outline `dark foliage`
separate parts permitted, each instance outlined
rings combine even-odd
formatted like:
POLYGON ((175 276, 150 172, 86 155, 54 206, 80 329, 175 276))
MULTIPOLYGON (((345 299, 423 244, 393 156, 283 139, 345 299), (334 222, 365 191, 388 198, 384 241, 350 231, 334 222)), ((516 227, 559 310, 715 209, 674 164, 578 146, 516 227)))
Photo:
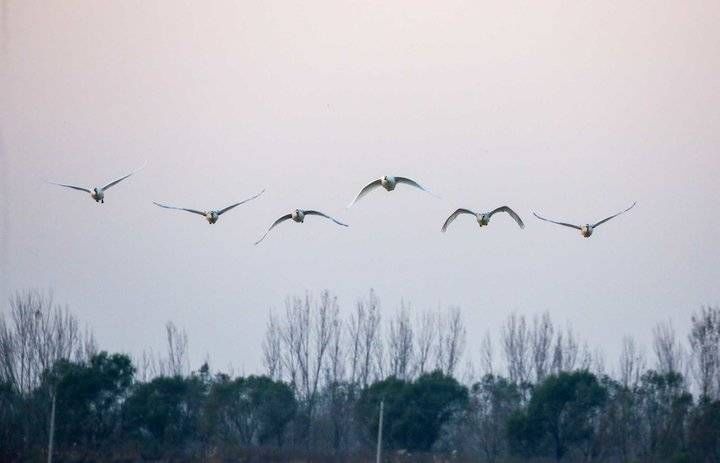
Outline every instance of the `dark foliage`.
POLYGON ((720 401, 704 401, 695 410, 689 424, 689 446, 692 457, 692 461, 707 463, 720 463, 720 401))
POLYGON ((455 379, 437 371, 432 373, 423 375, 413 382, 407 382, 392 377, 372 385, 361 395, 357 408, 357 413, 369 436, 376 436, 378 420, 378 405, 382 399, 386 405, 384 417, 386 433, 385 447, 392 449, 406 449, 412 451, 428 451, 436 441, 443 425, 448 422, 453 414, 464 409, 468 400, 468 393, 466 388, 458 383, 455 379))
POLYGON ((42 374, 39 386, 23 395, 6 383, 0 383, 0 461, 43 461, 46 457, 51 398, 56 397, 55 453, 59 461, 106 461, 105 455, 113 455, 112 461, 133 461, 155 459, 182 461, 286 461, 294 457, 306 461, 371 461, 377 431, 379 402, 384 401, 384 448, 391 461, 432 461, 431 454, 450 460, 500 462, 524 461, 681 462, 720 463, 720 401, 703 400, 696 406, 681 374, 646 371, 635 384, 625 386, 608 377, 599 378, 584 370, 551 374, 532 387, 519 386, 504 377, 488 375, 468 389, 451 376, 436 370, 409 381, 390 377, 361 388, 331 383, 320 392, 317 411, 313 419, 314 441, 303 440, 307 417, 300 417, 302 406, 292 385, 263 376, 232 377, 222 374, 211 375, 207 365, 187 376, 157 377, 145 383, 135 380, 133 364, 126 355, 100 353, 83 362, 59 361, 42 374))
POLYGON ((56 441, 58 445, 97 449, 102 444, 111 442, 121 423, 121 407, 128 394, 133 381, 134 369, 128 356, 118 354, 108 355, 105 351, 93 357, 87 364, 59 361, 45 377, 45 383, 42 387, 55 389, 57 396, 57 422, 63 426, 57 426, 56 441))
POLYGON ((508 425, 508 434, 515 444, 515 448, 525 455, 552 456, 559 462, 572 446, 585 447, 590 443, 594 435, 596 423, 600 410, 606 399, 607 394, 594 375, 584 370, 570 373, 563 372, 558 375, 551 375, 535 388, 526 411, 514 413, 508 425))
POLYGON ((206 404, 206 420, 210 427, 212 433, 219 442, 237 442, 244 446, 263 445, 275 445, 282 448, 286 427, 295 414, 297 406, 292 390, 286 383, 278 382, 262 376, 253 376, 232 380, 221 374, 212 385, 206 404))

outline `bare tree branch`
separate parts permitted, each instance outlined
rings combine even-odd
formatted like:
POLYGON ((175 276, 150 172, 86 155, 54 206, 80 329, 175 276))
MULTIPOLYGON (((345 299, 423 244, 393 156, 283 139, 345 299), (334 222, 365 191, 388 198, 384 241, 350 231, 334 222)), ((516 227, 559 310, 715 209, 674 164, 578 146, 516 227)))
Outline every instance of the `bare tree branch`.
POLYGON ((632 388, 638 385, 645 368, 645 356, 644 351, 635 341, 633 337, 623 336, 621 351, 619 361, 619 373, 621 384, 626 387, 632 388))
POLYGON ((388 345, 388 357, 390 373, 400 379, 405 380, 411 379, 413 375, 413 361, 414 355, 413 332, 407 308, 404 302, 401 301, 401 307, 395 318, 390 321, 388 345))
POLYGON ((169 370, 168 373, 173 376, 182 376, 187 375, 190 369, 188 353, 188 337, 185 330, 179 330, 171 320, 166 323, 166 335, 168 352, 167 365, 169 370))
POLYGON ((513 383, 520 384, 527 383, 529 379, 530 335, 527 328, 527 324, 524 316, 513 313, 506 320, 501 333, 503 349, 507 366, 508 376, 513 383))

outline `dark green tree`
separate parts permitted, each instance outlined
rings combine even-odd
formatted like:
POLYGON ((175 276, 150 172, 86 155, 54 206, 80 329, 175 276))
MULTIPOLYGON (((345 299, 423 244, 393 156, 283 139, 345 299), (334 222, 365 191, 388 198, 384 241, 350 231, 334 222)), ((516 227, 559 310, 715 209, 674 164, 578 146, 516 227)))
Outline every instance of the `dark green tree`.
POLYGON ((522 393, 516 384, 502 377, 488 374, 471 387, 468 405, 463 412, 455 415, 448 424, 444 426, 439 441, 435 444, 434 449, 449 452, 456 451, 467 456, 483 457, 483 461, 494 462, 508 453, 508 442, 505 430, 509 418, 520 409, 522 400, 522 393))
POLYGON ((358 406, 358 413, 371 437, 377 432, 378 406, 381 400, 385 400, 385 414, 384 418, 386 433, 385 447, 394 448, 402 448, 415 451, 429 451, 438 438, 441 429, 453 415, 464 409, 468 401, 468 390, 453 378, 438 371, 422 375, 412 383, 406 382, 392 377, 372 385, 362 394, 358 406))
POLYGON ((286 426, 295 415, 297 404, 292 389, 286 384, 280 381, 275 381, 265 376, 250 376, 246 378, 240 377, 233 380, 220 375, 212 386, 207 403, 207 420, 213 436, 221 441, 233 441, 245 446, 272 443, 282 447, 286 426))
POLYGON ((200 376, 193 375, 189 377, 158 377, 147 383, 136 384, 131 395, 125 404, 123 411, 125 430, 131 439, 139 443, 144 453, 151 454, 165 451, 168 455, 190 453, 195 454, 202 450, 205 439, 203 432, 203 410, 207 394, 207 382, 200 376))
POLYGON ((0 461, 15 461, 22 447, 22 433, 18 430, 22 430, 22 421, 23 399, 12 386, 9 382, 0 381, 0 461))
POLYGON ((572 446, 580 448, 589 444, 594 434, 600 409, 606 399, 606 391, 598 382, 594 375, 586 371, 577 371, 572 373, 564 372, 548 377, 534 389, 526 413, 516 413, 509 421, 508 432, 517 448, 540 455, 551 454, 557 461, 561 460, 572 446))
POLYGON ((102 352, 95 355, 86 363, 60 361, 55 364, 52 371, 43 377, 46 382, 52 382, 57 395, 56 412, 56 432, 55 439, 58 446, 83 446, 84 448, 95 449, 108 442, 119 428, 122 403, 127 397, 133 380, 134 368, 128 356, 121 354, 111 354, 102 352))
POLYGON ((638 405, 639 397, 634 387, 624 385, 620 382, 605 376, 600 380, 607 393, 607 400, 601 412, 600 422, 596 433, 594 451, 601 458, 618 460, 623 462, 632 461, 640 454, 642 438, 642 418, 638 405))
POLYGON ((507 450, 504 427, 511 415, 521 407, 522 394, 515 384, 504 378, 492 375, 486 375, 482 380, 472 386, 470 399, 469 414, 470 423, 474 425, 471 434, 475 443, 476 450, 483 454, 488 461, 493 461, 507 450))
POLYGON ((407 382, 394 377, 390 377, 384 380, 373 383, 362 392, 356 406, 356 413, 357 419, 362 425, 366 433, 367 442, 374 442, 378 429, 379 406, 381 401, 384 401, 384 447, 391 448, 397 448, 402 445, 402 438, 401 423, 405 405, 404 390, 409 386, 407 382))
POLYGON ((411 405, 405 412, 406 440, 407 448, 412 449, 426 451, 430 450, 440 434, 441 429, 449 420, 452 416, 464 410, 468 402, 468 390, 454 378, 439 371, 422 375, 409 387, 407 400, 411 405))
POLYGON ((679 457, 685 449, 685 434, 684 429, 686 421, 692 402, 692 397, 687 390, 684 380, 681 374, 675 372, 661 373, 650 370, 642 376, 639 389, 636 393, 636 410, 641 417, 644 451, 647 457, 654 460, 671 457, 679 457))
POLYGON ((689 423, 689 447, 692 460, 701 463, 720 463, 720 401, 715 401, 711 402, 706 400, 701 402, 696 408, 693 413, 689 423))

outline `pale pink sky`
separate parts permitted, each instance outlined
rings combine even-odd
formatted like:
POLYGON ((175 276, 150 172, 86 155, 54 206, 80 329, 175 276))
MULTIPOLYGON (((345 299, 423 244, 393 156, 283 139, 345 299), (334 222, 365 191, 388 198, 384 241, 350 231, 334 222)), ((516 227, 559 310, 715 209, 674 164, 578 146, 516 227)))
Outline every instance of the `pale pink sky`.
POLYGON ((656 2, 313 1, 309 2, 45 1, 3 0, 0 99, 0 204, 3 219, 0 300, 23 287, 50 288, 94 329, 104 348, 134 352, 163 346, 162 324, 170 319, 188 330, 195 365, 207 354, 218 364, 255 371, 260 364, 260 345, 268 308, 280 305, 286 294, 332 288, 346 308, 373 286, 390 314, 404 297, 418 308, 460 304, 467 321, 471 351, 486 328, 496 330, 511 311, 533 314, 547 309, 558 322, 570 321, 584 338, 614 356, 623 334, 634 334, 647 343, 654 323, 671 317, 684 333, 691 312, 703 304, 720 303, 720 188, 720 4, 716 1, 656 2), (445 236, 438 231, 446 215, 458 206, 487 210, 505 203, 517 209, 528 225, 523 232, 504 217, 482 231, 470 220, 459 222, 445 236), (408 175, 439 193, 441 200, 406 189, 375 193, 348 211, 344 207, 365 182, 385 174, 408 175), (352 225, 348 230, 318 221, 280 226, 259 248, 251 245, 275 218, 296 207, 321 209, 352 225), (147 169, 112 190, 102 207, 81 194, 45 184, 44 179, 97 185, 138 167, 146 159, 147 169), (157 209, 152 200, 199 208, 218 208, 267 188, 265 196, 239 208, 211 227, 195 216, 157 209), (638 208, 602 227, 587 241, 573 231, 535 220, 530 210, 568 221, 593 222, 636 201, 638 208))

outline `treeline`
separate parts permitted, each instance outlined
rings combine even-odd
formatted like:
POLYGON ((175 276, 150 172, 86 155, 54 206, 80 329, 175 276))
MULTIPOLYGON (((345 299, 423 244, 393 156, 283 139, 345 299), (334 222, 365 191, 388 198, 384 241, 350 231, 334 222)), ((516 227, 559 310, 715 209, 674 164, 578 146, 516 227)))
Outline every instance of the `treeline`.
POLYGON ((344 311, 332 294, 287 298, 281 310, 270 312, 263 347, 264 374, 241 377, 212 370, 207 362, 192 372, 188 363, 188 336, 170 322, 166 327, 167 353, 137 356, 100 351, 93 337, 66 308, 56 305, 50 296, 31 291, 16 295, 0 316, 0 461, 46 461, 50 452, 57 461, 137 461, 142 460, 205 461, 374 461, 380 402, 384 404, 383 448, 386 461, 475 461, 720 462, 720 308, 702 308, 691 317, 689 335, 681 338, 668 322, 655 326, 650 354, 630 338, 623 338, 620 356, 610 367, 601 351, 591 349, 568 327, 560 329, 547 313, 528 318, 512 313, 494 337, 487 333, 478 339, 475 365, 468 360, 466 331, 459 308, 414 312, 406 303, 384 320, 374 292, 344 311))

